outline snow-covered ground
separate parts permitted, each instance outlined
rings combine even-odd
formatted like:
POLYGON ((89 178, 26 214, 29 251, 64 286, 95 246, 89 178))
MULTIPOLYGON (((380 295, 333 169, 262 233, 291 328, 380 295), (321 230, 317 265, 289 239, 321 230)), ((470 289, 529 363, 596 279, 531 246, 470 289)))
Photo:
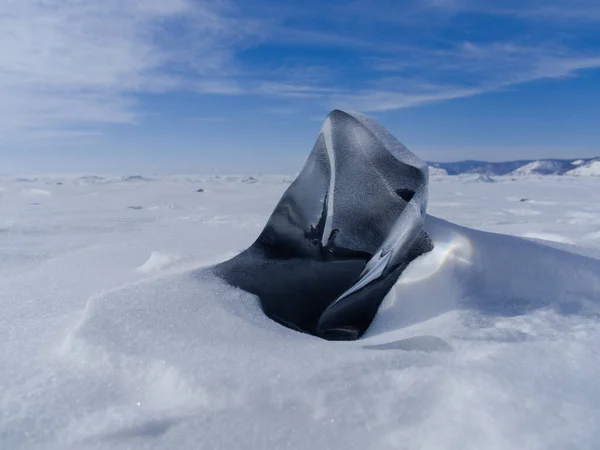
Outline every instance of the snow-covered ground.
POLYGON ((570 170, 568 173, 569 175, 592 176, 600 176, 600 160, 595 160, 597 161, 592 161, 585 165, 579 165, 574 169, 570 170))
POLYGON ((431 180, 429 214, 446 220, 428 217, 425 227, 435 241, 435 250, 413 262, 384 302, 365 338, 355 342, 328 342, 284 328, 264 317, 255 298, 224 285, 197 269, 228 258, 248 246, 256 238, 291 176, 118 178, 62 176, 0 179, 0 449, 34 448, 295 449, 600 449, 600 258, 600 177, 494 177, 492 181, 435 174, 431 180), (407 351, 387 343, 417 336, 433 336, 446 342, 453 351, 407 351))

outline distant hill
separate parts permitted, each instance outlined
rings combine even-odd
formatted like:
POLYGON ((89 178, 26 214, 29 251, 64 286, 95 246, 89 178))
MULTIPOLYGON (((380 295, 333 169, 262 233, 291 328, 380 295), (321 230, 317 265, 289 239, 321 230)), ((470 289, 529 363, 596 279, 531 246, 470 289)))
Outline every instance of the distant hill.
POLYGON ((471 160, 444 163, 436 162, 427 162, 432 169, 432 174, 438 175, 445 174, 449 175, 476 174, 495 176, 512 175, 516 176, 523 175, 563 175, 586 176, 600 176, 600 156, 595 158, 573 159, 554 159, 524 160, 501 162, 491 162, 471 160))

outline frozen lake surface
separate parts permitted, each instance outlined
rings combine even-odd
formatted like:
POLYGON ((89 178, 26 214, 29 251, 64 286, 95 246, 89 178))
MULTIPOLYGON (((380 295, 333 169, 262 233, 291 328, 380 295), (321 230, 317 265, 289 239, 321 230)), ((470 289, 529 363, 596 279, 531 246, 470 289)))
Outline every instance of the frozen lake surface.
POLYGON ((50 448, 360 449, 596 449, 600 447, 600 358, 600 177, 549 176, 495 177, 468 176, 452 177, 432 174, 426 229, 435 242, 435 250, 412 263, 382 305, 373 324, 363 339, 353 342, 330 342, 289 330, 264 317, 254 297, 224 285, 198 269, 234 256, 254 241, 292 176, 196 176, 156 177, 50 176, 0 179, 0 427, 0 449, 50 448), (407 350, 396 341, 425 336, 448 347, 407 350))

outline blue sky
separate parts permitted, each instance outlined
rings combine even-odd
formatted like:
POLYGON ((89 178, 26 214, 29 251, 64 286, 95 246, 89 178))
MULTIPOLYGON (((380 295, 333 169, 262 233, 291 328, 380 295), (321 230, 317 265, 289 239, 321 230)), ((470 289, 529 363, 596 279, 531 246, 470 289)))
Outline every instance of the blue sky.
POLYGON ((507 0, 503 1, 449 0, 244 1, 158 0, 2 0, 0 20, 0 172, 89 171, 121 172, 298 171, 311 148, 324 116, 333 108, 354 109, 375 116, 412 150, 427 160, 452 161, 462 159, 506 160, 522 158, 600 156, 600 4, 595 0, 507 0))

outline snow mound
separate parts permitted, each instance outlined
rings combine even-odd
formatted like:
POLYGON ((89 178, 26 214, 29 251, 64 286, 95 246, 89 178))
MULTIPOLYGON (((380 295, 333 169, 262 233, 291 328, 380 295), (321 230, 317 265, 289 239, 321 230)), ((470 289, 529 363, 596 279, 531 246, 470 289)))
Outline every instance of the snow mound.
MULTIPOLYGON (((435 243, 435 250, 413 261, 385 300, 365 338, 355 342, 330 342, 284 328, 265 317, 256 298, 222 283, 205 269, 129 285, 91 299, 80 320, 59 349, 67 376, 56 389, 37 393, 43 396, 61 395, 55 410, 48 412, 41 426, 54 431, 61 448, 80 448, 84 444, 96 448, 313 448, 344 449, 535 448, 554 449, 587 447, 599 439, 597 401, 599 397, 597 343, 600 338, 600 261, 514 237, 471 230, 428 216, 424 227, 435 243), (422 351, 412 340, 422 343, 424 336, 445 344, 454 351, 422 351)), ((15 418, 7 425, 34 431, 26 418, 15 418)))
POLYGON ((600 176, 600 160, 593 160, 584 164, 580 164, 577 168, 570 170, 566 173, 567 175, 582 176, 600 176))
POLYGON ((85 175, 78 177, 75 181, 75 183, 80 184, 86 185, 87 184, 100 184, 109 182, 110 181, 106 177, 94 175, 85 175))
POLYGON ((145 182, 152 181, 152 179, 150 178, 144 177, 140 175, 132 175, 124 177, 122 179, 123 182, 145 182))
POLYGON ((585 239, 591 240, 600 239, 600 231, 598 231, 596 232, 589 233, 583 237, 585 239))
POLYGON ((488 174, 477 174, 477 175, 465 177, 464 180, 465 183, 495 183, 497 180, 490 175, 488 174))
POLYGON ((240 180, 242 183, 251 184, 257 183, 258 180, 255 178, 251 176, 246 176, 248 177, 245 177, 240 180))
POLYGON ((538 232, 527 232, 520 235, 526 238, 530 238, 562 243, 569 244, 575 244, 572 240, 566 237, 559 234, 552 233, 538 232))
POLYGON ((540 160, 531 162, 517 169, 510 174, 515 175, 554 174, 562 171, 562 165, 556 161, 548 160, 540 160))
POLYGON ((51 197, 52 195, 50 191, 44 189, 34 188, 29 188, 31 189, 27 189, 23 190, 23 192, 26 196, 31 197, 51 197))
POLYGON ((172 265, 180 260, 180 257, 177 255, 172 255, 158 252, 154 251, 149 258, 142 266, 138 267, 138 271, 145 273, 153 272, 157 272, 162 270, 172 265))
POLYGON ((447 176, 448 174, 447 170, 446 170, 442 168, 431 166, 430 165, 428 169, 429 171, 429 175, 432 176, 447 176))
POLYGON ((255 298, 223 284, 197 268, 229 259, 256 239, 286 187, 277 176, 270 182, 263 174, 251 189, 236 180, 207 176, 157 177, 153 183, 122 183, 120 176, 107 176, 107 183, 83 184, 77 174, 60 177, 65 186, 51 189, 44 181, 60 178, 41 176, 32 184, 18 184, 13 176, 0 178, 0 293, 0 335, 0 449, 265 449, 488 449, 596 449, 600 440, 599 321, 600 204, 597 200, 600 177, 519 177, 515 183, 464 184, 462 177, 443 177, 431 186, 431 211, 461 224, 514 235, 538 231, 570 240, 586 247, 479 232, 428 217, 424 225, 436 244, 434 251, 413 262, 384 301, 368 334, 360 342, 327 342, 286 329, 264 317, 255 298), (136 270, 154 251, 182 259, 148 272, 136 270), (49 188, 53 197, 24 198, 24 188, 49 188), (128 205, 145 205, 142 211, 128 210, 128 205), (208 195, 195 193, 198 186, 206 187, 208 195))

